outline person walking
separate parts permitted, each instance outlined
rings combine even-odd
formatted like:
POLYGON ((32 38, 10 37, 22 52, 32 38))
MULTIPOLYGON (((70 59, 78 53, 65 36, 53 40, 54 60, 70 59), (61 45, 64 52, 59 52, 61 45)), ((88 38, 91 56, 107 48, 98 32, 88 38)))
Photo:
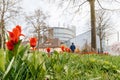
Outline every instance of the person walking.
POLYGON ((70 47, 71 50, 74 54, 74 52, 76 48, 73 42, 70 47))

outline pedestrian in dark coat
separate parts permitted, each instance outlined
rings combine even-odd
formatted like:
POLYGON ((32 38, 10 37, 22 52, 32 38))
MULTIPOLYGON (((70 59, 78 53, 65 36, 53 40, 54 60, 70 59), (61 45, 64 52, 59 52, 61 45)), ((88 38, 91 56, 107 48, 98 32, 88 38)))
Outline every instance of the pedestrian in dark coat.
POLYGON ((73 54, 76 48, 73 42, 72 45, 70 46, 71 52, 72 50, 73 54))

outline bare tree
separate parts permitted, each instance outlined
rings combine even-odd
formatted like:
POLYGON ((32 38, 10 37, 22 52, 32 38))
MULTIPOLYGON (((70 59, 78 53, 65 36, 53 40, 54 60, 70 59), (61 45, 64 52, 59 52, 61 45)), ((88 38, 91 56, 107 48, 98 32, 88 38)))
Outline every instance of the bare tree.
MULTIPOLYGON (((97 47, 96 40, 96 23, 95 10, 96 4, 95 4, 96 2, 98 6, 102 9, 112 11, 120 10, 119 8, 117 9, 104 8, 102 3, 100 2, 106 1, 104 0, 67 0, 68 2, 68 4, 67 9, 69 5, 71 5, 71 3, 73 3, 72 6, 73 4, 77 4, 78 5, 74 5, 72 8, 77 6, 78 8, 77 12, 80 11, 81 6, 88 2, 89 2, 90 6, 90 10, 91 20, 91 49, 92 47, 95 51, 96 49, 96 45, 97 47)), ((110 3, 108 2, 114 3, 115 2, 116 3, 120 3, 118 0, 106 0, 107 1, 106 3, 110 3)), ((62 0, 60 4, 65 2, 66 1, 62 0)), ((65 7, 65 9, 66 9, 66 8, 65 7)), ((84 9, 85 9, 85 8, 84 7, 84 9)), ((64 11, 65 11, 65 10, 64 9, 64 11)), ((76 14, 76 11, 75 12, 76 14)))
POLYGON ((110 20, 110 16, 107 14, 109 13, 104 10, 102 10, 97 12, 96 13, 96 24, 97 34, 99 38, 100 42, 100 52, 104 51, 103 50, 103 43, 102 45, 104 38, 105 40, 106 35, 110 34, 111 32, 110 31, 112 28, 111 24, 112 26, 112 24, 110 20))
POLYGON ((90 2, 90 6, 91 18, 91 48, 95 49, 96 51, 96 23, 95 10, 95 0, 88 0, 89 4, 90 2))
POLYGON ((42 41, 41 41, 43 37, 43 39, 47 39, 47 36, 45 36, 44 33, 45 32, 49 30, 47 26, 45 21, 46 19, 46 17, 44 13, 39 9, 35 11, 34 14, 30 15, 31 16, 26 16, 26 20, 28 24, 32 26, 33 30, 33 33, 37 34, 38 43, 37 44, 37 48, 39 48, 39 46, 42 41), (42 35, 40 34, 42 34, 44 35, 42 35))
MULTIPOLYGON (((95 12, 96 14, 95 9, 95 1, 97 1, 100 7, 104 10, 114 11, 108 8, 109 9, 107 9, 102 6, 100 2, 100 0, 87 0, 90 4, 91 20, 91 47, 95 49, 96 51, 96 21, 95 12)), ((102 48, 102 41, 105 36, 105 32, 104 32, 109 26, 107 22, 108 21, 110 20, 105 20, 107 21, 103 21, 101 22, 100 20, 99 28, 98 34, 99 33, 98 35, 100 39, 100 47, 101 51, 103 51, 102 48), (104 23, 102 26, 101 24, 104 22, 104 23), (101 26, 101 27, 100 28, 100 26, 101 26)), ((112 3, 112 1, 119 2, 117 0, 111 0, 112 3)), ((101 14, 101 19, 103 17, 101 14)), ((98 18, 100 19, 100 17, 98 18)), ((115 10, 115 9, 114 8, 114 10, 115 10)), ((103 13, 104 13, 104 12, 103 11, 103 13)))
POLYGON ((11 21, 17 14, 17 12, 18 14, 21 9, 20 5, 19 7, 18 4, 20 1, 21 0, 0 0, 0 48, 5 48, 5 26, 7 22, 7 21, 11 21))

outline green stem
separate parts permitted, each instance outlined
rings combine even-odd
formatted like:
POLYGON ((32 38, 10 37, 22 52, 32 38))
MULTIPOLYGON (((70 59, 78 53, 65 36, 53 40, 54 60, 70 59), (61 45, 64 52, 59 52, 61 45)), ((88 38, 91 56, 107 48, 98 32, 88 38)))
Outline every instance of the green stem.
POLYGON ((3 80, 6 80, 4 79, 8 77, 6 76, 10 73, 9 72, 11 69, 13 65, 15 57, 12 57, 12 60, 11 60, 9 65, 8 65, 7 69, 4 74, 3 76, 3 80))

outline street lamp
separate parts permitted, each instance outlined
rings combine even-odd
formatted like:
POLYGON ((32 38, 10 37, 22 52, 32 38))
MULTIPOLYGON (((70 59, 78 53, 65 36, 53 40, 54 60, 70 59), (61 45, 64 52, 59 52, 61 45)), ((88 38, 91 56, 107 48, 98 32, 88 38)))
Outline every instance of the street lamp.
POLYGON ((107 39, 107 45, 108 47, 108 43, 109 39, 107 39))
POLYGON ((119 31, 117 31, 117 39, 119 43, 119 31))
POLYGON ((118 29, 112 28, 116 31, 115 34, 117 34, 117 40, 119 43, 119 30, 116 30, 118 29))

